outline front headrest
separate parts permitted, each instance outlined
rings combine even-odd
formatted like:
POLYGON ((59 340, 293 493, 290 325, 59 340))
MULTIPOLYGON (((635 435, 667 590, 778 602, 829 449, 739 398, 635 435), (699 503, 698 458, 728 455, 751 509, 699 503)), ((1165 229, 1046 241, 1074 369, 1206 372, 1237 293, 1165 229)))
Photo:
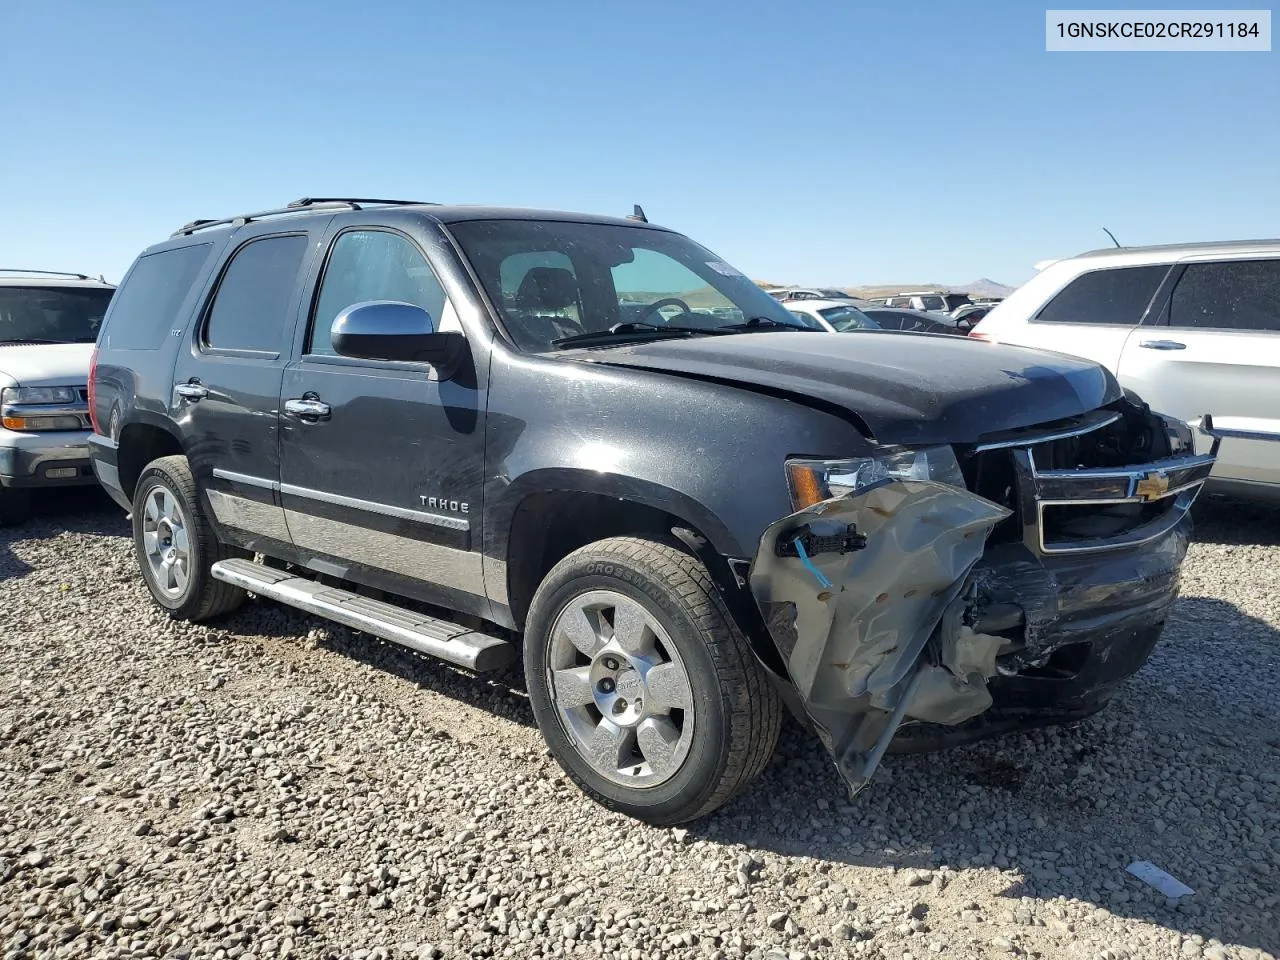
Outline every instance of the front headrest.
POLYGON ((534 267, 527 272, 518 289, 516 298, 517 306, 523 309, 532 309, 559 310, 578 303, 578 288, 576 278, 571 270, 565 268, 543 267, 534 267))

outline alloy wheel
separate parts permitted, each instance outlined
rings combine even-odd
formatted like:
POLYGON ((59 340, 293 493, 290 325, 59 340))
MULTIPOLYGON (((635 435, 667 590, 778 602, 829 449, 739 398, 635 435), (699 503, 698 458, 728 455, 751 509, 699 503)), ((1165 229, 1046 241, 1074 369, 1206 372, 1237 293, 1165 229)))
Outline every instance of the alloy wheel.
POLYGON ((191 552, 187 518, 178 497, 163 485, 156 485, 146 494, 142 525, 143 553, 151 573, 152 581, 160 591, 170 598, 182 597, 187 588, 191 573, 191 552))
POLYGON ((559 613, 550 630, 547 661, 548 684, 555 709, 576 750, 598 774, 615 783, 635 788, 653 788, 672 779, 687 758, 693 738, 695 714, 688 674, 676 647, 661 624, 641 604, 617 592, 598 589, 573 598, 559 613))

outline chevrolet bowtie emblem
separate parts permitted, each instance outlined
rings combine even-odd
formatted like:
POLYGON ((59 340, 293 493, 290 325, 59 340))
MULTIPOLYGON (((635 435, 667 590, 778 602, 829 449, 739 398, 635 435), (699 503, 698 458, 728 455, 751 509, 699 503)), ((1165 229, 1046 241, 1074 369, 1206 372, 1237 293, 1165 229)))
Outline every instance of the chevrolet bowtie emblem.
POLYGON ((1169 479, 1164 473, 1156 471, 1145 473, 1138 481, 1135 488, 1135 495, 1144 501, 1151 501, 1163 497, 1169 489, 1169 479))

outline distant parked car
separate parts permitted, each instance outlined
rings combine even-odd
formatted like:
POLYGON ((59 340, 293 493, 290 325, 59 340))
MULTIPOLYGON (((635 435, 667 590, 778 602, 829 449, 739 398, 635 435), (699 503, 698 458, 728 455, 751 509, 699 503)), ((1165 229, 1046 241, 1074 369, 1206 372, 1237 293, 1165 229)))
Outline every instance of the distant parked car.
MULTIPOLYGON (((1104 249, 1045 264, 1039 274, 993 309, 969 335, 984 340, 1037 347, 1093 359, 1115 373, 1122 386, 1135 390, 1156 410, 1194 422, 1208 410, 1216 428, 1255 434, 1254 438, 1232 436, 1223 441, 1209 487, 1246 496, 1280 499, 1280 444, 1266 442, 1262 437, 1280 432, 1280 239, 1104 249)), ((1196 440, 1201 451, 1209 449, 1211 439, 1200 430, 1196 440)))
POLYGON ((950 315, 962 333, 970 330, 989 314, 996 304, 984 302, 966 304, 953 310, 950 315))
POLYGON ((961 328, 955 323, 949 322, 945 315, 940 315, 902 308, 892 308, 880 306, 867 306, 862 308, 863 313, 872 320, 882 329, 905 331, 963 335, 968 328, 961 328))
POLYGON ((788 310, 800 321, 809 326, 827 331, 840 333, 858 330, 872 330, 881 329, 878 323, 851 302, 831 299, 792 301, 787 303, 788 310))
POLYGON ((97 334, 115 287, 82 274, 0 269, 0 525, 22 522, 29 512, 31 490, 40 487, 95 484, 87 446, 90 423, 87 400, 90 359, 97 334))
POLYGON ((836 300, 845 301, 857 299, 847 293, 836 288, 782 288, 769 291, 770 295, 781 302, 819 300, 836 300))
POLYGON ((875 298, 875 302, 889 307, 910 309, 922 312, 948 313, 971 301, 968 294, 945 291, 921 291, 917 292, 905 292, 897 295, 875 298))

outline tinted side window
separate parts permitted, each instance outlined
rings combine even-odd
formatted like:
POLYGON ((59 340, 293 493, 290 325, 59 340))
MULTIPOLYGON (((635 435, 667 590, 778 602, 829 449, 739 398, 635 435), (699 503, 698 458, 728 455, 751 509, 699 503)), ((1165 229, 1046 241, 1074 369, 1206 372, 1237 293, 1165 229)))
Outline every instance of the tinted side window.
POLYGON ((426 310, 439 329, 445 302, 445 294, 433 271, 415 244, 403 235, 383 230, 351 230, 340 235, 334 243, 324 274, 316 304, 307 350, 311 354, 334 355, 330 330, 338 313, 353 304, 374 300, 390 300, 413 304, 426 310))
POLYGON ((212 304, 205 330, 204 341, 207 346, 217 349, 244 350, 279 354, 291 297, 307 245, 305 235, 293 235, 252 240, 237 251, 222 278, 212 304))
POLYGON ((1041 322, 1088 324, 1137 325, 1168 270, 1168 264, 1098 270, 1083 274, 1071 282, 1040 310, 1035 319, 1041 322))
POLYGON ((1195 263, 1188 265, 1173 292, 1170 308, 1170 325, 1176 327, 1194 327, 1219 329, 1280 331, 1280 260, 1257 260, 1213 263, 1195 263))
POLYGON ((171 329, 185 326, 185 317, 176 316, 178 310, 211 252, 211 244, 203 243, 163 251, 143 256, 138 259, 114 297, 108 312, 104 345, 111 349, 132 350, 157 350, 171 329))

